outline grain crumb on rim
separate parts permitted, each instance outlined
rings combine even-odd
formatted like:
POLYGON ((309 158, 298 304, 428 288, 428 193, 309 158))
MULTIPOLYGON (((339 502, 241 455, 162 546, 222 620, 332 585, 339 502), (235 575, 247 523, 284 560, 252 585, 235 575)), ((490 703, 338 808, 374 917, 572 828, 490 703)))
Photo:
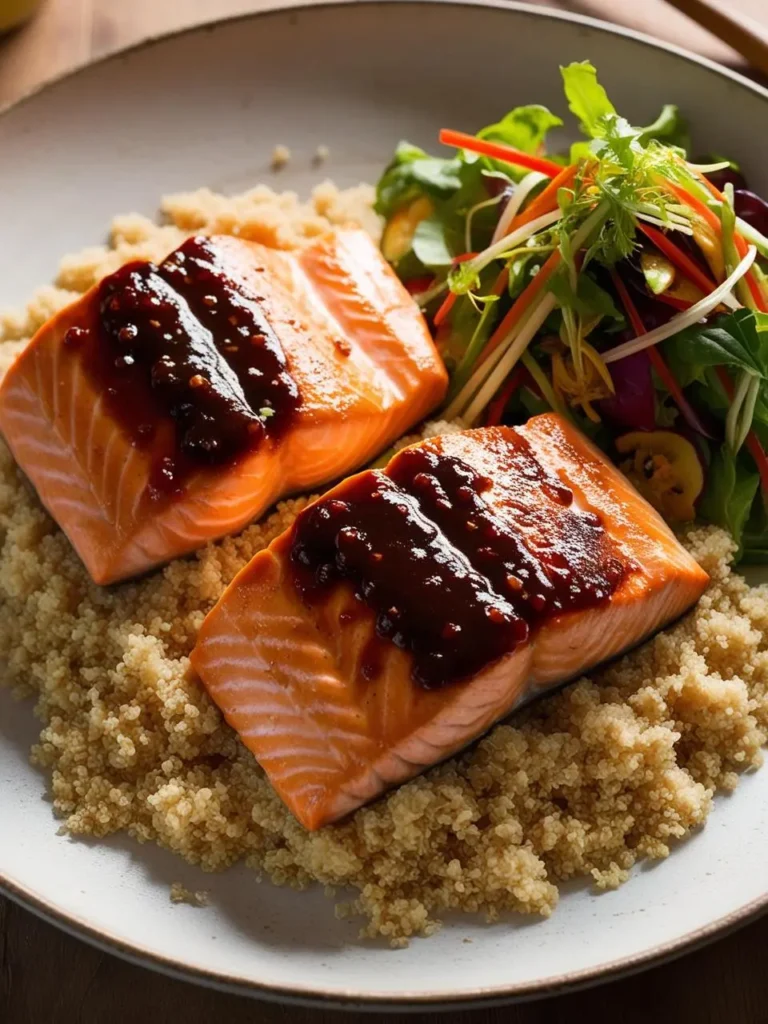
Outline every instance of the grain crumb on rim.
POLYGON ((170 901, 175 904, 185 904, 193 907, 200 908, 207 907, 210 903, 210 895, 207 890, 190 890, 180 882, 175 882, 171 884, 169 892, 170 901))
POLYGON ((276 144, 272 152, 271 159, 271 168, 274 170, 279 170, 285 167, 290 161, 292 155, 290 148, 283 144, 276 144))
MULTIPOLYGON (((404 785, 342 824, 309 834, 294 820, 189 670, 188 656, 203 617, 241 566, 291 523, 308 498, 286 500, 261 522, 139 581, 108 589, 94 586, 68 543, 39 505, 4 445, 0 446, 0 655, 9 665, 2 681, 34 698, 43 727, 32 760, 51 774, 53 804, 67 834, 102 837, 123 829, 141 842, 154 841, 211 872, 241 860, 278 883, 302 888, 314 882, 356 894, 338 913, 363 917, 363 934, 403 946, 412 936, 432 934, 445 911, 460 910, 494 919, 511 910, 546 917, 554 911, 562 881, 587 876, 602 890, 622 884, 638 859, 666 857, 675 843, 706 821, 716 792, 734 789, 742 772, 761 765, 768 723, 768 587, 752 588, 730 570, 734 544, 720 529, 691 527, 684 541, 713 579, 695 611, 629 655, 500 724, 470 750, 404 785)), ((120 265, 137 257, 160 260, 193 232, 223 232, 287 249, 308 242, 335 224, 357 222, 378 233, 369 185, 341 192, 327 181, 304 203, 293 193, 276 194, 263 186, 230 197, 204 189, 165 198, 163 226, 135 214, 115 218, 109 247, 94 247, 63 260, 56 285, 39 289, 25 311, 0 315, 0 362, 3 370, 41 323, 120 265)), ((460 429, 460 424, 430 424, 423 434, 460 429)))

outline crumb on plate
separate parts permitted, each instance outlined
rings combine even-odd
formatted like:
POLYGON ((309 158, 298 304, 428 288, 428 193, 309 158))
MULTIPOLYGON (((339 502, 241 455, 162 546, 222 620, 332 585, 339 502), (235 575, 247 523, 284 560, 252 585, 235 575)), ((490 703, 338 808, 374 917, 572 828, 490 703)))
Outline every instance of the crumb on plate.
POLYGON ((199 890, 193 891, 187 888, 180 882, 173 882, 170 888, 169 896, 172 903, 177 904, 183 903, 195 907, 200 908, 208 906, 210 901, 209 893, 205 890, 199 890))
POLYGON ((291 150, 286 146, 282 144, 277 144, 273 150, 271 158, 271 166, 273 170, 279 170, 285 167, 289 162, 291 158, 291 150))

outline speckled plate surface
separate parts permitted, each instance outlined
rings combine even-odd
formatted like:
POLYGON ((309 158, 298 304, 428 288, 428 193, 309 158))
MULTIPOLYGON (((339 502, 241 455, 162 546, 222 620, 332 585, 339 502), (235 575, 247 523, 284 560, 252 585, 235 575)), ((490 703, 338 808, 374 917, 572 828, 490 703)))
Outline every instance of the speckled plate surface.
MULTIPOLYGON (((0 115, 0 235, 3 245, 0 303, 19 305, 35 286, 52 278, 60 255, 100 240, 113 213, 137 209, 151 214, 161 193, 203 185, 228 192, 269 178, 269 157, 276 141, 289 145, 295 157, 278 182, 304 192, 319 179, 310 159, 319 144, 328 145, 332 157, 323 172, 344 185, 374 179, 401 136, 429 147, 443 122, 468 129, 493 120, 515 103, 540 102, 562 110, 558 65, 576 59, 592 58, 618 107, 637 123, 648 123, 663 102, 678 102, 710 149, 739 155, 754 186, 768 192, 768 133, 758 130, 768 119, 768 92, 699 59, 596 22, 503 4, 370 3, 313 7, 247 17, 170 36, 101 62, 47 87, 0 115)), ((573 886, 548 922, 507 919, 491 927, 470 918, 452 918, 438 935, 400 952, 356 941, 357 924, 334 921, 332 907, 319 890, 301 894, 257 884, 244 869, 206 877, 169 854, 119 838, 102 844, 58 838, 42 775, 28 765, 27 752, 36 732, 30 708, 0 691, 0 885, 10 895, 82 937, 142 963, 202 982, 254 994, 319 1002, 397 1006, 497 1001, 552 992, 647 966, 744 922, 768 907, 768 770, 746 777, 734 797, 719 800, 708 824, 660 864, 639 869, 621 890, 597 897, 585 886, 573 886), (211 892, 211 906, 204 910, 170 905, 167 888, 176 880, 211 892)))

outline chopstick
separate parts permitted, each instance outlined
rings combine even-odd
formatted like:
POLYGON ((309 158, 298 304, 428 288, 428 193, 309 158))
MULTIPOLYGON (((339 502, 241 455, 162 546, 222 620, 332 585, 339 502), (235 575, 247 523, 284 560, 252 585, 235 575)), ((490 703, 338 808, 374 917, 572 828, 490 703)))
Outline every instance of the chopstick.
POLYGON ((768 25, 762 25, 747 15, 727 10, 724 0, 667 0, 670 4, 727 44, 745 58, 752 67, 768 75, 768 25))

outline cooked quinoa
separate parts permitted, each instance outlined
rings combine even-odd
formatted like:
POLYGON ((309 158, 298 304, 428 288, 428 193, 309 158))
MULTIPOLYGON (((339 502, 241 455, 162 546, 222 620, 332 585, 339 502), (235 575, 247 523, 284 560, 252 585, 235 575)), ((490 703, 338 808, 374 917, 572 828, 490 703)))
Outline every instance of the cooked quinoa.
MULTIPOLYGON (((575 876, 591 876, 599 888, 619 885, 640 857, 665 858, 673 843, 707 820, 716 791, 734 789, 740 772, 760 765, 768 731, 768 588, 751 588, 729 569, 734 544, 721 530, 690 528, 684 540, 713 581, 694 613, 628 656, 498 726, 472 749, 400 788, 342 824, 308 834, 285 809, 259 767, 190 673, 188 656, 203 618, 237 571, 291 522, 308 499, 285 500, 264 521, 136 583, 107 589, 94 586, 62 533, 46 515, 4 446, 0 445, 0 657, 9 663, 4 681, 34 698, 42 729, 32 761, 49 771, 55 810, 69 835, 102 836, 124 829, 141 842, 155 841, 208 870, 220 870, 241 859, 279 884, 352 887, 358 897, 341 912, 363 915, 367 936, 385 936, 396 945, 434 930, 439 914, 452 908, 495 917, 506 910, 548 916, 557 904, 559 883, 575 876)), ((40 290, 23 313, 0 316, 1 369, 47 318, 116 267, 134 257, 160 259, 192 231, 228 232, 284 248, 299 245, 335 224, 353 220, 377 231, 368 186, 342 192, 325 183, 305 202, 261 187, 231 198, 205 190, 166 198, 163 227, 135 214, 115 219, 109 248, 92 248, 64 260, 55 286, 40 290)))

